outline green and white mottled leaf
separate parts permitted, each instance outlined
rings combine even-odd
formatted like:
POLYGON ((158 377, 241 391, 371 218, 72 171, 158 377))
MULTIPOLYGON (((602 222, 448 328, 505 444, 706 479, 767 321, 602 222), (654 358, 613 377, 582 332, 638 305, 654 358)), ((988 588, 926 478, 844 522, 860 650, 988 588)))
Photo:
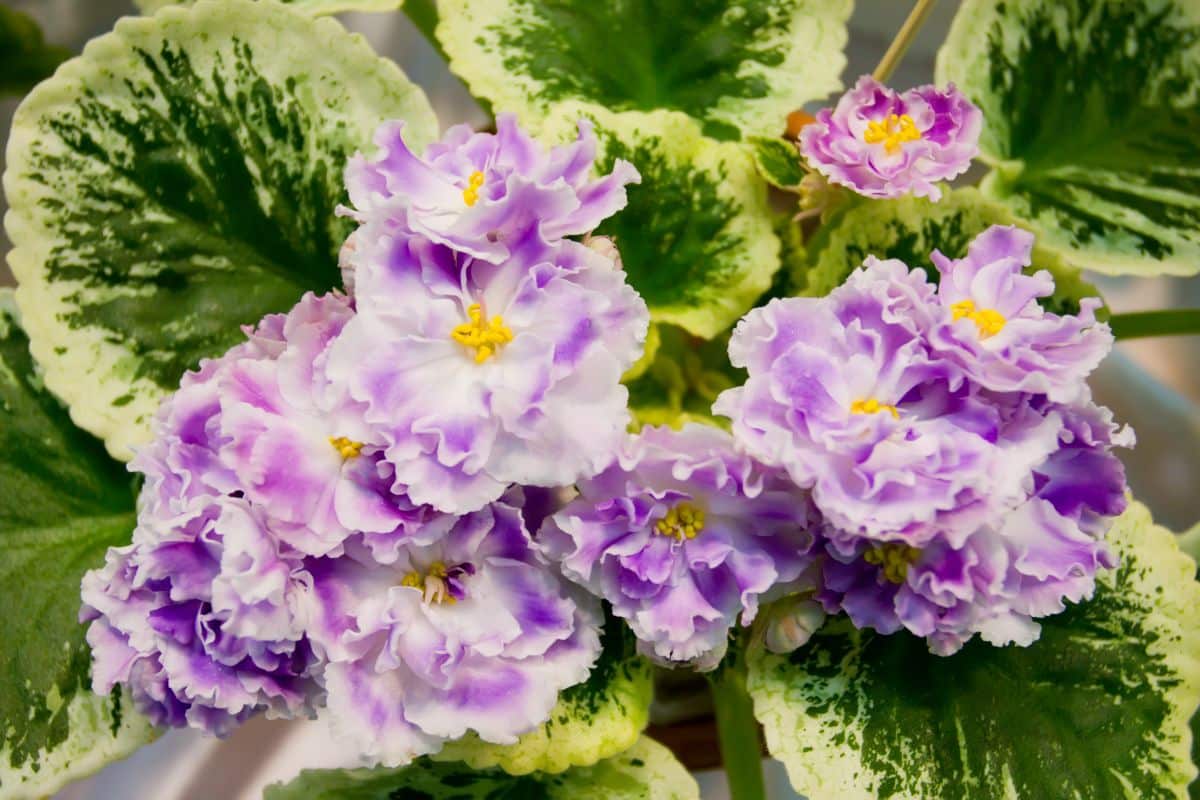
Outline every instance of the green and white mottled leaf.
POLYGON ((628 206, 600 226, 598 233, 615 237, 630 283, 645 298, 654 321, 675 324, 703 338, 711 338, 735 323, 770 285, 779 264, 779 243, 773 231, 766 187, 744 145, 715 141, 702 135, 697 124, 685 115, 670 111, 613 113, 595 106, 565 103, 546 127, 546 137, 561 141, 574 137, 579 118, 593 119, 601 146, 596 169, 607 173, 616 157, 631 161, 641 173, 641 183, 628 188, 628 206))
POLYGON ((829 624, 789 657, 758 651, 752 654, 749 684, 771 753, 784 762, 794 787, 812 800, 919 799, 924 800, 1181 799, 1196 771, 1190 759, 1189 720, 1200 701, 1200 584, 1193 579, 1196 564, 1178 549, 1173 533, 1154 525, 1146 507, 1133 502, 1108 535, 1122 563, 1102 576, 1094 598, 1042 621, 1042 636, 1032 647, 995 647, 975 640, 951 658, 931 655, 923 641, 906 634, 886 636, 852 630, 844 621, 829 624))
POLYGON ((573 767, 584 767, 624 752, 635 744, 648 721, 653 686, 650 665, 637 654, 635 639, 623 622, 608 613, 602 638, 602 652, 587 681, 563 691, 548 721, 539 728, 521 737, 516 744, 505 746, 483 742, 475 734, 448 744, 435 759, 439 761, 461 761, 476 769, 498 767, 509 774, 524 775, 533 772, 558 773, 573 767))
POLYGON ((1110 273, 1191 275, 1200 272, 1200 49, 1200 4, 1192 0, 965 0, 938 58, 938 83, 953 81, 983 110, 985 127, 981 145, 984 159, 996 168, 983 182, 984 192, 1003 201, 1036 228, 1045 246, 1055 249, 1076 266, 1110 273))
POLYGON ((846 24, 853 0, 602 0, 441 0, 437 33, 454 71, 464 79, 474 94, 490 101, 497 110, 517 112, 525 124, 535 126, 564 101, 582 101, 618 111, 679 110, 703 122, 705 133, 723 139, 751 135, 775 136, 784 132, 787 113, 840 89, 839 76, 845 64, 846 24))
POLYGON ((760 174, 772 185, 785 190, 797 191, 806 173, 802 166, 800 154, 795 144, 778 137, 751 137, 748 142, 760 174))
POLYGON ((102 697, 88 691, 80 691, 68 702, 65 712, 66 738, 17 767, 12 766, 10 751, 0 749, 0 795, 11 800, 22 800, 48 797, 64 787, 96 772, 107 764, 125 758, 157 737, 158 732, 145 717, 128 707, 118 688, 113 695, 102 697))
POLYGON ((90 655, 78 617, 81 579, 85 570, 102 565, 107 547, 128 542, 135 523, 133 483, 122 465, 109 458, 100 442, 74 427, 60 403, 45 388, 17 318, 10 289, 0 291, 0 610, 0 796, 44 796, 148 741, 149 724, 133 713, 122 713, 119 699, 95 697, 89 686, 90 655))
POLYGON ((636 429, 646 425, 669 425, 677 429, 689 422, 699 422, 728 428, 728 420, 711 415, 711 405, 721 392, 745 382, 746 372, 730 365, 727 353, 729 331, 710 340, 697 337, 678 327, 665 324, 655 324, 650 327, 658 343, 654 357, 641 374, 625 380, 629 393, 629 405, 636 429))
POLYGON ((588 767, 578 767, 562 773, 513 776, 498 769, 474 770, 463 764, 422 759, 402 769, 308 770, 286 785, 276 784, 267 788, 264 800, 700 800, 696 781, 664 746, 643 736, 627 751, 588 767))
MULTIPOLYGON (((952 258, 965 257, 971 240, 992 225, 1019 224, 1007 208, 987 198, 973 187, 947 191, 940 202, 911 197, 882 201, 857 201, 836 212, 827 224, 818 229, 808 244, 809 262, 800 264, 799 271, 793 275, 793 292, 804 296, 823 296, 841 284, 870 254, 882 259, 897 258, 912 268, 928 271, 931 280, 937 280, 937 273, 929 257, 935 248, 952 258)), ((1099 296, 1095 287, 1083 280, 1079 270, 1066 264, 1055 251, 1044 246, 1040 237, 1036 240, 1029 272, 1046 269, 1054 276, 1056 287, 1054 295, 1042 301, 1043 306, 1056 313, 1077 313, 1079 299, 1099 296)))
MULTIPOLYGON (((403 4, 403 0, 264 0, 268 2, 278 2, 313 16, 319 16, 352 11, 375 12, 397 11, 403 4)), ((173 5, 190 5, 196 0, 134 0, 134 4, 145 14, 151 14, 162 8, 173 5)))
POLYGON ((49 76, 60 63, 70 56, 69 51, 63 48, 47 44, 37 23, 28 15, 0 5, 0 97, 23 94, 39 82, 49 76))
POLYGON ((342 176, 347 157, 370 144, 375 127, 386 118, 406 118, 418 148, 436 136, 436 121, 424 96, 397 68, 331 19, 315 20, 275 3, 228 0, 164 9, 152 18, 125 18, 28 96, 15 115, 3 185, 11 208, 4 222, 15 248, 9 255, 27 328, 48 386, 66 401, 77 424, 104 439, 115 457, 128 458, 130 446, 144 440, 156 404, 201 357, 219 354, 240 338, 239 326, 290 306, 307 290, 326 290, 338 284, 337 253, 352 224, 333 213, 344 195, 342 176))

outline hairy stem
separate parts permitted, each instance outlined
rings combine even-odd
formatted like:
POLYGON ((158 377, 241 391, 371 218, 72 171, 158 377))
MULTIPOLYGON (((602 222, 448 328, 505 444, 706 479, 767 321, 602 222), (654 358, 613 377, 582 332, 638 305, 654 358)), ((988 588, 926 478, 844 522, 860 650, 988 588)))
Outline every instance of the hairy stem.
POLYGON ((1193 335, 1200 334, 1200 309, 1181 309, 1115 314, 1110 317, 1109 323, 1116 339, 1124 339, 1169 335, 1193 335))
POLYGON ((716 716, 720 749, 729 785, 731 800, 765 800, 765 793, 758 725, 753 713, 752 700, 746 689, 744 669, 729 666, 710 680, 716 716))
POLYGON ((912 10, 873 73, 873 77, 881 83, 886 83, 900 62, 934 6, 937 0, 917 0, 912 10))

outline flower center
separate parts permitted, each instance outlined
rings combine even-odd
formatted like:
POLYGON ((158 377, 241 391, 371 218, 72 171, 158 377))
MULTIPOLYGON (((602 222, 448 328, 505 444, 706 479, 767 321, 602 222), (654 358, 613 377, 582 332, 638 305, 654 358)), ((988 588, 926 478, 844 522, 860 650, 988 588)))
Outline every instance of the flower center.
POLYGON ((870 564, 881 566, 884 578, 895 584, 901 584, 906 580, 907 572, 910 565, 916 561, 920 554, 918 549, 904 543, 890 542, 868 549, 864 554, 864 560, 870 564))
POLYGON ((451 333, 451 338, 456 342, 475 349, 475 363, 483 363, 493 356, 500 345, 512 341, 513 333, 504 323, 502 317, 498 315, 488 321, 484 316, 481 304, 472 304, 468 309, 469 322, 456 326, 451 333))
POLYGON ((655 530, 658 534, 672 537, 679 541, 687 539, 693 539, 704 529, 705 519, 705 511, 689 503, 680 503, 669 510, 666 515, 655 524, 655 530))
POLYGON ((972 320, 977 326, 981 338, 986 338, 999 333, 1004 327, 1006 323, 1005 317, 994 309, 977 309, 975 303, 970 299, 957 302, 951 305, 952 319, 957 320, 965 318, 972 320))
POLYGON ((920 140, 922 134, 917 130, 914 120, 908 115, 889 114, 884 120, 870 121, 864 135, 864 141, 869 144, 883 143, 887 153, 893 154, 899 150, 904 142, 920 140))
POLYGON ((435 561, 429 565, 424 574, 414 571, 407 573, 401 580, 401 586, 415 589, 421 592, 423 602, 437 604, 453 604, 466 596, 461 580, 464 576, 474 574, 474 568, 469 562, 450 567, 441 561, 435 561))
POLYGON ((340 436, 338 437, 330 437, 329 442, 345 461, 360 456, 364 443, 351 440, 346 437, 340 436))
POLYGON ((869 398, 856 400, 852 403, 850 409, 851 413, 862 414, 873 414, 888 411, 894 418, 899 419, 899 414, 897 409, 894 405, 881 403, 876 398, 869 398))
POLYGON ((468 188, 464 189, 462 194, 465 204, 469 207, 474 206, 477 202, 479 198, 478 192, 485 180, 484 175, 481 171, 475 171, 468 177, 468 188))

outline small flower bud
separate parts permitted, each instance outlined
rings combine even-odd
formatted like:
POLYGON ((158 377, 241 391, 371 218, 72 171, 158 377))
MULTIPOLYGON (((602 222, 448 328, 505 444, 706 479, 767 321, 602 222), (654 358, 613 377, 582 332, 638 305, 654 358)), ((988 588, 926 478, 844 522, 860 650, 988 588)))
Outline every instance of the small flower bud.
POLYGON ((772 610, 766 626, 764 643, 771 652, 779 654, 789 653, 806 644, 811 637, 823 624, 826 616, 825 612, 817 602, 807 598, 795 597, 782 599, 772 610))

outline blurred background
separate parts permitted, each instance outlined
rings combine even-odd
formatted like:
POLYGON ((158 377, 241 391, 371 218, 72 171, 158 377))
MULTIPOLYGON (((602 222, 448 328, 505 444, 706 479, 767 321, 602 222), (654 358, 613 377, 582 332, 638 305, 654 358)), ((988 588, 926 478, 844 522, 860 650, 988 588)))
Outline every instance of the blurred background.
MULTIPOLYGON (((1091 380, 1098 401, 1113 408, 1119 420, 1134 426, 1140 443, 1135 451, 1122 453, 1134 493, 1151 507, 1158 521, 1180 532, 1200 522, 1200 336, 1147 339, 1122 342, 1091 380)), ((258 798, 266 784, 292 778, 300 769, 353 765, 353 753, 340 748, 321 723, 280 723, 253 720, 223 742, 190 731, 173 731, 139 753, 56 795, 64 800, 197 800, 213 798, 258 798)), ((482 123, 486 118, 463 87, 402 13, 374 15, 345 13, 340 19, 352 30, 361 32, 378 52, 395 60, 427 93, 444 127, 459 122, 482 123)), ((41 24, 48 41, 79 52, 88 40, 109 30, 119 16, 135 13, 130 0, 6 0, 7 5, 30 14, 41 24)), ((873 69, 912 6, 905 0, 858 0, 850 25, 849 64, 842 80, 847 83, 873 69)), ((1200 278, 1113 278, 1089 274, 1114 312, 1200 306, 1200 278)), ((889 84, 900 90, 932 81, 934 57, 958 6, 958 0, 941 0, 889 84)), ((723 774, 712 771, 699 772, 703 798, 726 798, 723 774)), ((794 798, 780 766, 776 762, 767 767, 772 798, 794 798)), ((0 100, 0 171, 3 167, 7 133, 17 101, 0 100)), ((7 265, 0 259, 0 287, 14 283, 7 265)), ((714 763, 716 752, 687 759, 693 763, 714 763)), ((0 254, 7 253, 10 243, 0 230, 0 254)), ((699 738, 695 747, 715 747, 711 738, 699 738)), ((0 195, 0 215, 6 206, 0 195)))

